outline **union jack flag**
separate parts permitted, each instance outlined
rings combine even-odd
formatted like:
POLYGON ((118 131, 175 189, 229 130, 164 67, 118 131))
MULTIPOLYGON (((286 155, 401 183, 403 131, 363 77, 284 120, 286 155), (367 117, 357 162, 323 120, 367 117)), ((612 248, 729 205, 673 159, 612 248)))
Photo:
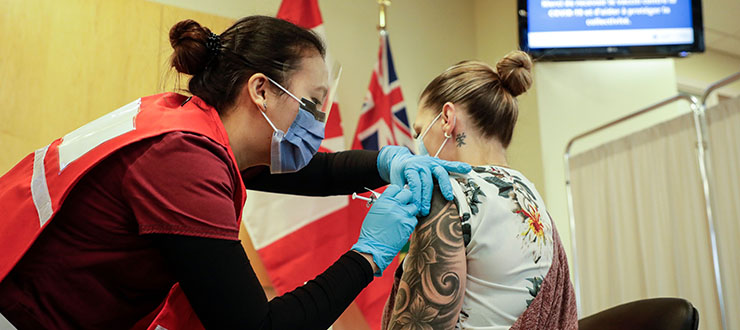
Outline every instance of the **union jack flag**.
MULTIPOLYGON (((378 60, 373 70, 368 90, 363 105, 352 147, 354 149, 378 150, 387 145, 398 145, 405 146, 414 152, 414 145, 410 130, 406 109, 397 74, 395 70, 390 48, 387 32, 381 29, 378 60)), ((385 271, 383 277, 376 279, 363 291, 364 295, 357 300, 368 306, 383 306, 388 297, 388 292, 387 288, 393 284, 393 275, 399 264, 398 255, 385 271)), ((348 215, 351 223, 362 223, 367 210, 366 202, 359 200, 353 200, 349 197, 348 215)), ((380 329, 382 310, 378 313, 365 313, 369 326, 373 329, 380 329)), ((384 191, 385 187, 374 190, 380 192, 384 191)), ((370 193, 364 193, 363 196, 368 197, 370 193)))
POLYGON ((365 97, 352 148, 357 149, 377 150, 387 145, 396 145, 405 146, 414 151, 414 144, 410 129, 406 108, 397 74, 395 70, 387 33, 384 29, 380 31, 380 45, 377 62, 372 74, 368 91, 365 97))

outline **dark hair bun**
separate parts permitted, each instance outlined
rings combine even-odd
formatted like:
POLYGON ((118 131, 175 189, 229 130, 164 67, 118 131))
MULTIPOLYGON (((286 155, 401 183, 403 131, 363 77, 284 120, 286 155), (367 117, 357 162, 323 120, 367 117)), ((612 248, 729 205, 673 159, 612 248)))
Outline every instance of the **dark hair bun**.
POLYGON ((206 43, 211 32, 209 29, 202 26, 194 20, 186 19, 175 24, 170 30, 169 37, 170 43, 174 50, 171 61, 171 65, 179 72, 192 75, 199 73, 203 71, 211 55, 206 45, 206 43))
POLYGON ((510 92, 515 97, 527 91, 532 86, 532 74, 531 70, 533 65, 530 56, 526 53, 522 51, 513 51, 509 53, 496 64, 496 69, 504 88, 510 92))

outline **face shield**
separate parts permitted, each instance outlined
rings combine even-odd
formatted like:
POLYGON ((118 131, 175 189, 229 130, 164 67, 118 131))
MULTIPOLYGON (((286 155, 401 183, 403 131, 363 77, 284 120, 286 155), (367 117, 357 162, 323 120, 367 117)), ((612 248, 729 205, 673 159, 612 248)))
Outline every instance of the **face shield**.
POLYGON ((330 73, 329 86, 321 107, 318 107, 316 103, 304 97, 300 99, 281 85, 272 79, 267 77, 269 81, 299 103, 299 109, 303 110, 311 114, 315 120, 325 126, 331 112, 338 87, 339 81, 341 77, 342 69, 341 65, 335 63, 330 73))

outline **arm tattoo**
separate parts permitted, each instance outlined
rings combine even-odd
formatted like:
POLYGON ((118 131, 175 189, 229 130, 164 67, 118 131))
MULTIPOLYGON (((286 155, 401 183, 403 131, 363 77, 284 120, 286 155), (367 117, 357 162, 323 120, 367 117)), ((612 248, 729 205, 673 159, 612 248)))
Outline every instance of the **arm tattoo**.
POLYGON ((403 265, 403 272, 393 306, 392 316, 389 323, 389 329, 451 329, 456 326, 462 306, 466 275, 466 259, 460 219, 456 205, 445 200, 436 187, 429 216, 419 219, 419 224, 412 236, 409 251, 403 265))
POLYGON ((463 132, 456 135, 456 143, 458 148, 466 144, 465 142, 466 136, 467 135, 463 132))

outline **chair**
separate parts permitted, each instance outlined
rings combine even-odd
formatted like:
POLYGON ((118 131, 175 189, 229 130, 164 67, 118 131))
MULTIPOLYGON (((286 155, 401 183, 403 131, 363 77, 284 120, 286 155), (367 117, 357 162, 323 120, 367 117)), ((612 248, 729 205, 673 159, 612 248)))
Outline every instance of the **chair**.
POLYGON ((586 330, 623 330, 627 329, 634 330, 648 329, 653 330, 697 330, 699 322, 699 314, 696 308, 687 300, 678 298, 653 298, 626 303, 597 313, 579 320, 579 329, 586 330))

